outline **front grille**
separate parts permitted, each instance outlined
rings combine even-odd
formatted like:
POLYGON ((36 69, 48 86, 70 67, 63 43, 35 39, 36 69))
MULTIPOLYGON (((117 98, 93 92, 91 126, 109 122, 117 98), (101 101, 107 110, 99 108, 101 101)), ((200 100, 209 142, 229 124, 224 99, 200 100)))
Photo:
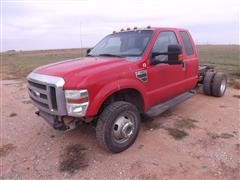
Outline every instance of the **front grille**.
POLYGON ((49 108, 48 104, 46 104, 36 100, 30 96, 31 100, 37 104, 44 108, 49 109, 49 108))
POLYGON ((46 110, 55 111, 59 110, 58 109, 57 104, 56 91, 55 87, 44 84, 37 83, 32 81, 28 81, 28 85, 29 93, 30 97, 35 103, 44 108, 46 108, 46 110))
POLYGON ((53 109, 57 109, 57 104, 56 91, 54 87, 50 87, 50 89, 51 101, 52 107, 53 109))
POLYGON ((65 100, 64 96, 63 85, 59 87, 59 81, 60 83, 62 79, 58 77, 43 75, 38 74, 34 73, 31 73, 28 77, 28 87, 29 95, 35 106, 37 106, 40 110, 56 115, 65 115, 66 113, 65 100))
POLYGON ((45 90, 47 89, 47 86, 43 84, 36 83, 31 81, 28 81, 29 84, 34 87, 45 90))

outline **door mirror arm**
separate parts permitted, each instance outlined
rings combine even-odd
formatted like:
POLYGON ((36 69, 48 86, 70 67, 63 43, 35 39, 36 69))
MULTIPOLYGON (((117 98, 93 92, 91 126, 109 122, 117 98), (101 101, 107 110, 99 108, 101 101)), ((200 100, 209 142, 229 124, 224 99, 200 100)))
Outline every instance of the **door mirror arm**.
POLYGON ((150 60, 150 64, 153 65, 162 64, 160 63, 165 64, 167 63, 167 61, 158 61, 156 58, 157 56, 162 55, 168 55, 168 53, 166 52, 162 53, 156 52, 152 52, 150 57, 151 59, 150 60))
POLYGON ((86 55, 88 55, 93 48, 88 48, 86 51, 86 55))

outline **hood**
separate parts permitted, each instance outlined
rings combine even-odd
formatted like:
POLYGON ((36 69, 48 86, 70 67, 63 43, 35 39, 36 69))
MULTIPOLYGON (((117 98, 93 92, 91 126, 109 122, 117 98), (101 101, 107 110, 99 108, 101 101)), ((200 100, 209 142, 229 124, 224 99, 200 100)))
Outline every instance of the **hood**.
POLYGON ((75 75, 80 73, 82 77, 83 76, 90 74, 95 73, 99 71, 103 71, 114 67, 127 62, 127 60, 122 58, 101 57, 84 57, 86 58, 73 59, 59 62, 42 66, 34 70, 35 73, 43 74, 52 76, 56 76, 61 77, 65 79, 68 76, 75 75))

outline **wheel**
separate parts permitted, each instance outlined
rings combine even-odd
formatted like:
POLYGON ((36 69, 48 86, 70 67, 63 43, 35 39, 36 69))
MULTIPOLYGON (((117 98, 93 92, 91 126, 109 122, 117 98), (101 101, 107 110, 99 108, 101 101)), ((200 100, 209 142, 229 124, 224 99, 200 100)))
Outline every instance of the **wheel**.
POLYGON ((214 76, 215 73, 211 71, 207 71, 204 78, 203 83, 203 90, 204 94, 208 95, 209 96, 213 95, 212 94, 212 83, 214 76))
POLYGON ((212 95, 216 97, 222 97, 224 94, 226 90, 227 84, 227 78, 226 74, 225 74, 222 72, 217 72, 214 77, 213 79, 212 86, 212 95))
POLYGON ((127 102, 121 101, 117 101, 107 106, 101 114, 98 120, 96 129, 96 133, 97 139, 100 145, 111 152, 116 153, 117 153, 121 152, 125 150, 133 144, 138 134, 140 126, 140 115, 138 109, 132 104, 127 102))

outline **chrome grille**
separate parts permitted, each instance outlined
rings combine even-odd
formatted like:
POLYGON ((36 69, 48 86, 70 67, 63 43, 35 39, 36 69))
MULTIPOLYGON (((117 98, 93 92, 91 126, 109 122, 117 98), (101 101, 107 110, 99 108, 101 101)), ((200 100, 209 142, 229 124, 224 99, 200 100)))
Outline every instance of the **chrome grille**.
POLYGON ((56 115, 66 115, 66 111, 64 94, 63 87, 64 81, 62 78, 53 76, 43 75, 35 73, 31 73, 28 77, 28 89, 29 95, 35 106, 39 108, 40 110, 56 115))

